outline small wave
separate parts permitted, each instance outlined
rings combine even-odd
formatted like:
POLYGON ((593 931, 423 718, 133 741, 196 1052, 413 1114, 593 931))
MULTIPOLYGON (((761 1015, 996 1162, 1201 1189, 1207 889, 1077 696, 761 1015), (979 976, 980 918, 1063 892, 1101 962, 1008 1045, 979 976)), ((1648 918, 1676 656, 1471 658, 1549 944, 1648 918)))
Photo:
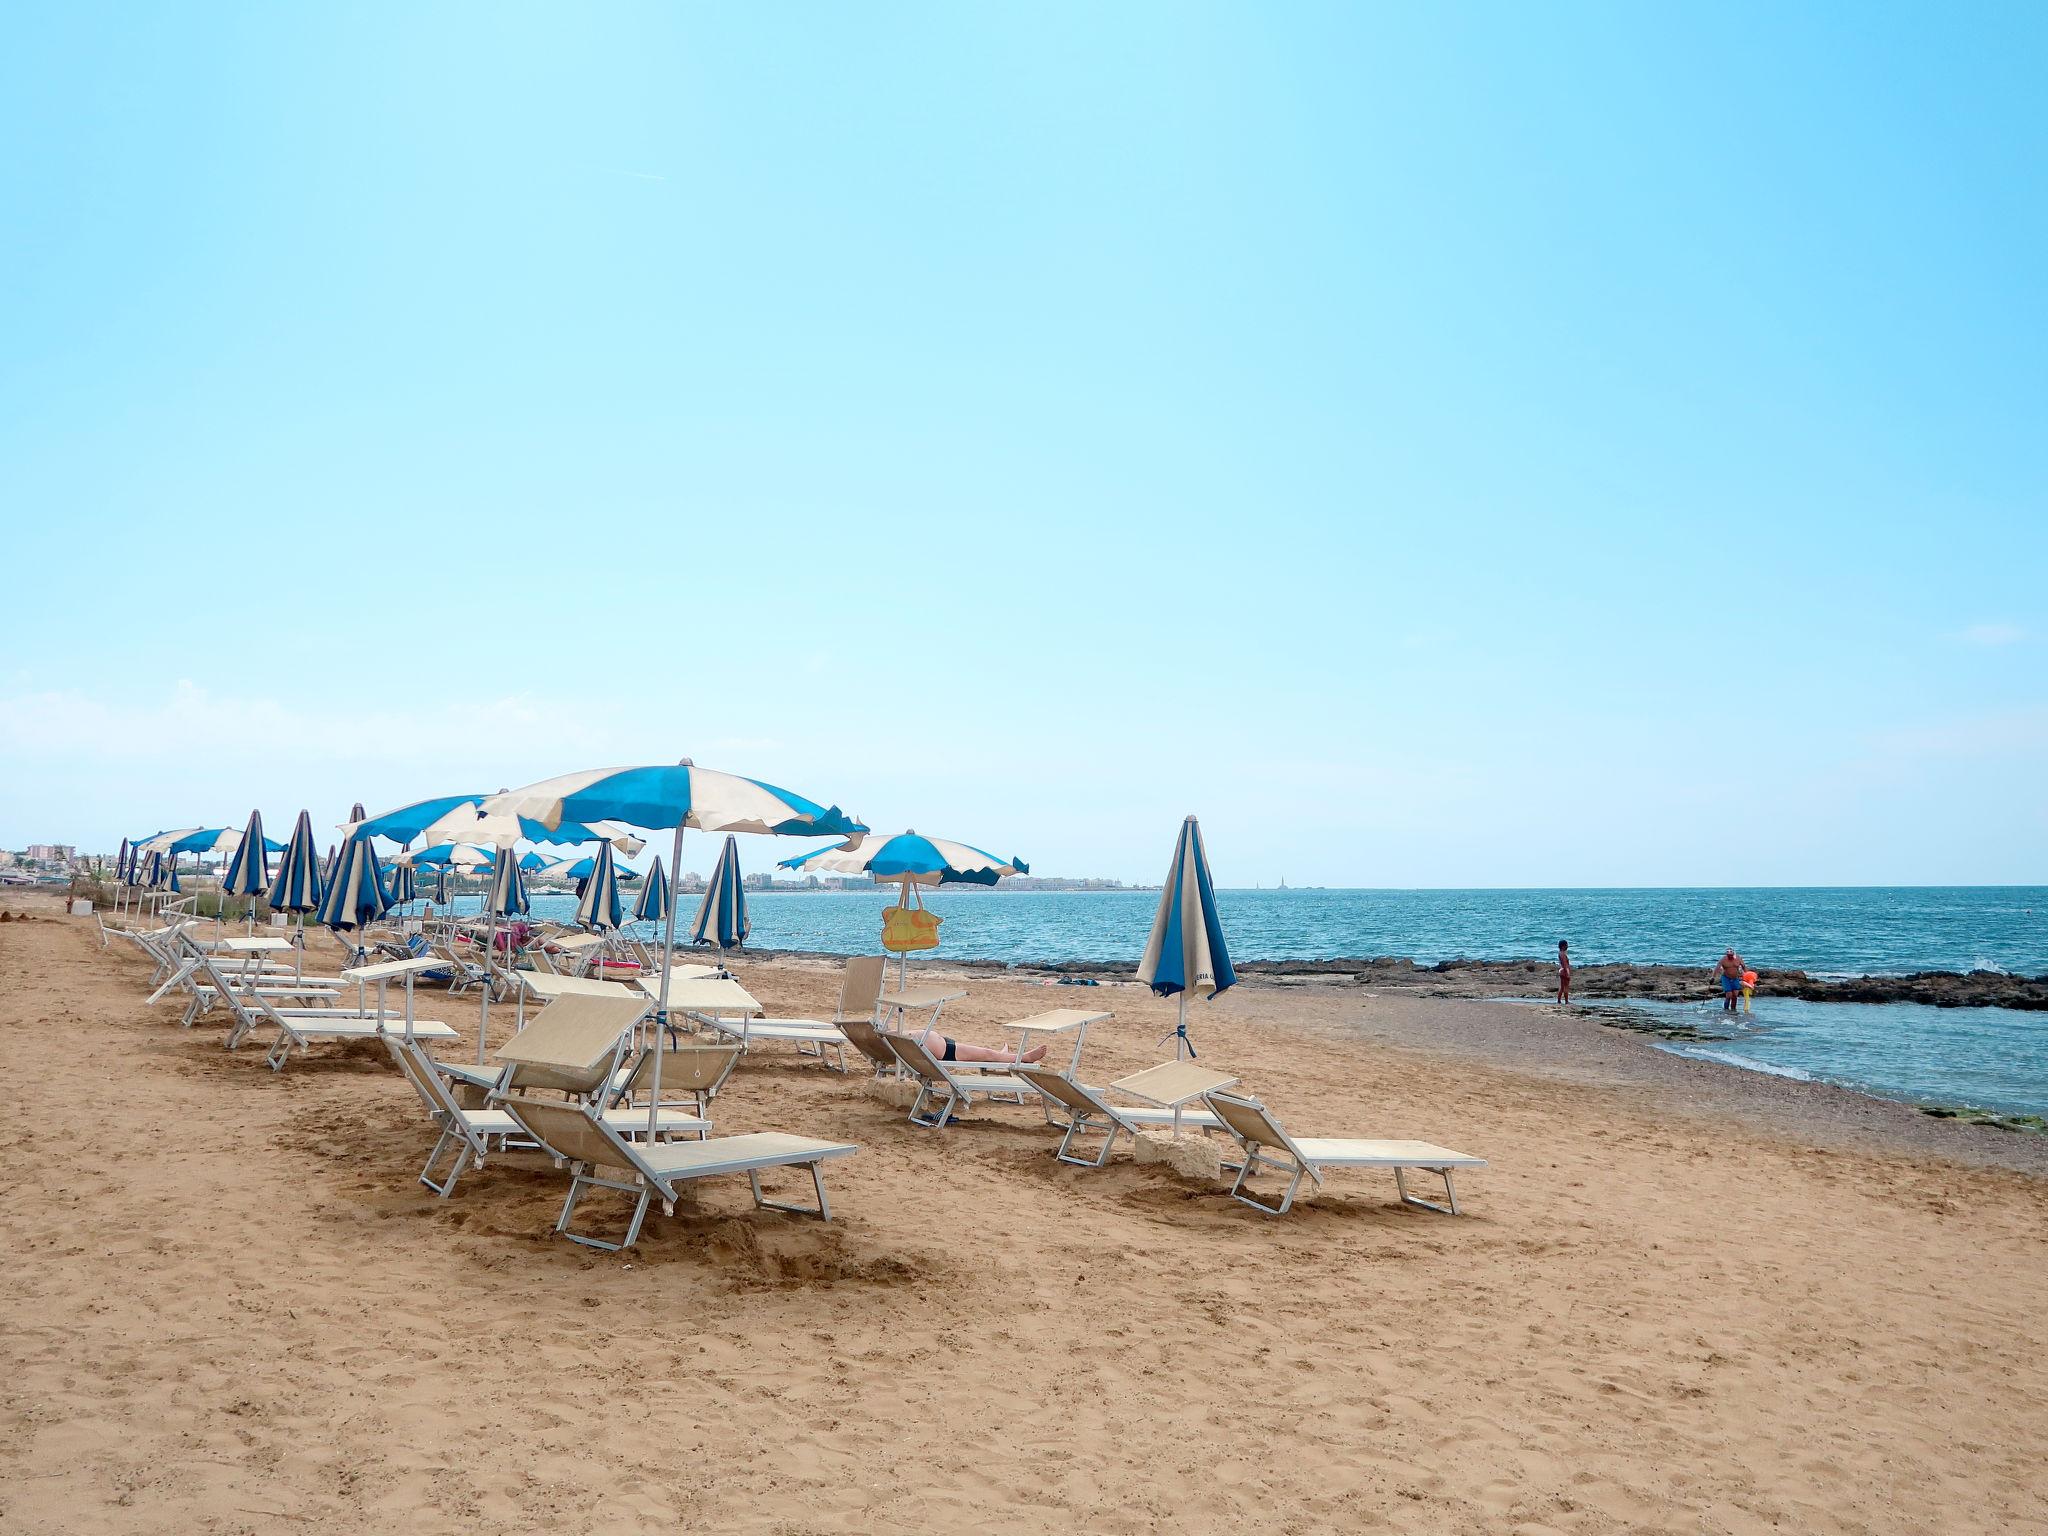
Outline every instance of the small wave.
POLYGON ((1820 1081, 1814 1075, 1798 1068, 1766 1063, 1739 1053, 1674 1043, 1664 1046, 1675 1053, 1769 1075, 1802 1082, 1820 1081))

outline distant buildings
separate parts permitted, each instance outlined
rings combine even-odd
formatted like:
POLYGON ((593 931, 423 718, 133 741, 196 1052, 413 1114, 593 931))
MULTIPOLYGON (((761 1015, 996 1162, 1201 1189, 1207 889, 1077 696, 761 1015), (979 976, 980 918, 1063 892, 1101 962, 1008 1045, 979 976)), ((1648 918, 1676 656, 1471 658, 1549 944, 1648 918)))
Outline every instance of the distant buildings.
POLYGON ((24 852, 25 859, 31 862, 69 863, 75 853, 75 847, 71 845, 43 844, 32 844, 24 852))

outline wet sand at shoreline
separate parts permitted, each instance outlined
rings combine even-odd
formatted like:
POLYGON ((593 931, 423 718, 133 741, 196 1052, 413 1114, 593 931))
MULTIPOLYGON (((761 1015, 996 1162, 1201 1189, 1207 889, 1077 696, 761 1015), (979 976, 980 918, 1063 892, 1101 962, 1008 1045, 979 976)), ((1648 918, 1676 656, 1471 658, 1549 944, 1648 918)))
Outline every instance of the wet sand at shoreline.
MULTIPOLYGON (((1268 1220, 1156 1164, 1062 1168, 1036 1112, 992 1107, 943 1134, 919 1131, 857 1083, 764 1047, 717 1101, 719 1132, 774 1128, 858 1141, 862 1152, 830 1167, 831 1225, 750 1211, 743 1182, 717 1182, 625 1256, 601 1256, 549 1237, 565 1180, 534 1158, 494 1159, 442 1202, 413 1182, 433 1134, 381 1051, 328 1049, 273 1075, 253 1048, 226 1054, 217 1023, 181 1032, 171 1003, 148 1009, 140 958, 102 949, 89 921, 0 925, 0 1031, 17 1090, 0 1132, 5 1307, 0 1319, 0 1527, 11 1532, 705 1530, 1329 1531, 1874 1531, 2043 1529, 2039 1449, 2048 1433, 2048 1140, 1937 1121, 1853 1094, 1682 1059, 1584 1019, 1495 1004, 1370 995, 1372 988, 1248 984, 1191 1012, 1197 1045, 1304 1134, 1422 1137, 1492 1160, 1459 1183, 1467 1214, 1451 1220, 1395 1205, 1391 1177, 1343 1173, 1286 1219, 1268 1220)), ((1061 1005, 1114 1010, 1090 1035, 1084 1075, 1097 1082, 1150 1062, 1174 1011, 1136 987, 1066 988, 970 974, 948 1032, 993 1041, 998 1021, 1061 1005)), ((830 1013, 836 969, 789 959, 737 967, 774 1012, 830 1013)), ((474 1002, 425 994, 429 1014, 473 1030, 474 1002)))

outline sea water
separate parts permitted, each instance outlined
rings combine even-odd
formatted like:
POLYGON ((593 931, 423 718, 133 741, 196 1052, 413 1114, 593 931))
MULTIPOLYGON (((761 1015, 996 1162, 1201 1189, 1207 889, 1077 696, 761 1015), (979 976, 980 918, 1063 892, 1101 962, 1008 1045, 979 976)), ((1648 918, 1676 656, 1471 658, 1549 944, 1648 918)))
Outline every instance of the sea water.
MULTIPOLYGON (((1993 888, 1606 890, 1222 890, 1217 900, 1233 957, 1242 960, 1401 956, 1417 960, 1549 958, 1565 937, 1579 965, 1618 962, 1699 966, 1702 974, 1731 945, 1753 965, 1837 976, 1987 969, 2029 976, 2048 974, 2048 887, 1993 888)), ((1772 997, 1764 992, 1753 1015, 1730 1023, 1715 1005, 1629 1003, 1660 1022, 1683 1023, 1724 1038, 1670 1043, 1669 1048, 1748 1068, 1828 1081, 1911 1102, 1972 1106, 2005 1113, 2048 1114, 2048 1014, 2002 1009, 1940 1009, 1922 1005, 1814 1003, 1772 997)), ((1157 892, 1021 892, 940 889, 925 898, 942 920, 940 957, 1030 962, 1073 960, 1136 964, 1158 904, 1157 892)), ((874 952, 890 891, 750 893, 751 946, 845 954, 874 952)), ((535 896, 536 915, 572 919, 572 897, 535 896)), ((683 897, 685 920, 696 898, 683 897)))

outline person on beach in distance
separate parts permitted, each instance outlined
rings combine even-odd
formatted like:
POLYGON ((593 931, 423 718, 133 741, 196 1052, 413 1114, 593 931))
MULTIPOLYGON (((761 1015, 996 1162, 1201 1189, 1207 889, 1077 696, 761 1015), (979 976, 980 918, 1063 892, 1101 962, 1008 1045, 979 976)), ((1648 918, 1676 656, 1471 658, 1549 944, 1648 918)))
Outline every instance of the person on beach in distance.
POLYGON ((1571 966, 1568 950, 1568 941, 1562 939, 1558 940, 1558 982, 1557 1001, 1560 1006, 1570 1006, 1571 966))
POLYGON ((1736 1011, 1738 998, 1746 965, 1740 956, 1731 948, 1727 950, 1714 970, 1721 984, 1724 1011, 1732 1013, 1736 1011))

